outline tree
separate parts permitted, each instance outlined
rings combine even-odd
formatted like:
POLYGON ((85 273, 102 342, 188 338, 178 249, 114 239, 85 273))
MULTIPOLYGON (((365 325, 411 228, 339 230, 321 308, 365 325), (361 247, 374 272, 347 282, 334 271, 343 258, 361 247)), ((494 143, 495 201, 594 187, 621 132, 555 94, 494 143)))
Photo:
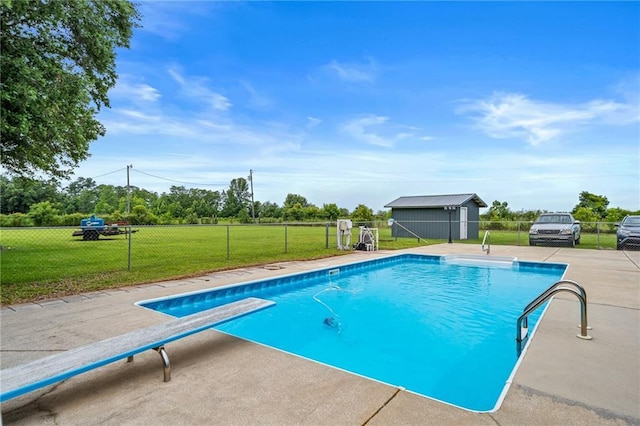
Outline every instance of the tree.
POLYGON ((324 218, 331 221, 335 221, 340 215, 340 210, 337 205, 338 204, 332 203, 328 204, 324 203, 322 209, 322 214, 323 218, 324 218))
POLYGON ((616 208, 611 208, 607 209, 607 213, 606 220, 608 222, 620 222, 626 215, 633 214, 640 214, 638 213, 634 213, 628 210, 615 207, 616 208))
POLYGON ((30 207, 29 214, 33 221, 36 226, 43 226, 54 225, 54 219, 59 213, 57 209, 55 209, 49 201, 45 201, 34 204, 30 207))
POLYGON ((373 219, 373 210, 365 205, 360 203, 354 210, 351 216, 354 221, 361 222, 371 222, 373 219))
POLYGON ((150 213, 144 205, 137 205, 133 207, 131 214, 127 217, 132 225, 139 225, 154 224, 157 220, 152 213, 150 213))
POLYGON ((304 208, 308 206, 309 204, 307 200, 304 196, 296 194, 289 193, 286 197, 284 202, 283 207, 285 210, 292 207, 296 204, 300 204, 300 206, 304 208))
POLYGON ((198 217, 215 217, 218 213, 220 206, 220 194, 218 191, 214 191, 198 189, 190 189, 190 193, 193 199, 192 208, 198 217))
POLYGON ((238 202, 242 207, 250 207, 250 197, 249 186, 248 182, 245 178, 241 177, 240 178, 232 179, 229 187, 229 191, 233 192, 234 196, 238 202))
POLYGON ((283 216, 283 209, 275 203, 268 201, 261 204, 259 211, 260 217, 265 218, 279 218, 283 216))
POLYGON ((114 212, 118 209, 119 205, 119 200, 120 198, 114 186, 110 185, 101 185, 97 187, 99 194, 98 201, 94 209, 96 213, 101 214, 109 214, 114 212))
POLYGON ((240 211, 248 207, 250 202, 249 187, 246 179, 242 178, 236 178, 231 181, 229 188, 224 194, 223 199, 223 205, 221 213, 222 217, 236 217, 240 211))
POLYGON ((575 219, 581 221, 584 227, 588 223, 598 222, 598 218, 593 210, 589 208, 585 207, 579 207, 573 211, 573 215, 575 219))
POLYGON ((316 220, 321 217, 322 213, 321 209, 320 209, 316 206, 312 204, 310 204, 304 209, 304 213, 305 219, 310 220, 316 220))
POLYGON ((300 221, 304 218, 305 214, 305 208, 299 203, 295 203, 295 204, 285 209, 284 217, 285 215, 285 220, 289 220, 300 221))
POLYGON ((508 202, 502 202, 495 200, 490 208, 488 212, 489 220, 495 221, 508 220, 512 218, 512 214, 508 206, 508 202))
POLYGON ((579 196, 579 202, 574 208, 572 212, 575 214, 579 208, 583 207, 592 210, 595 214, 598 219, 603 219, 606 215, 609 202, 606 196, 603 196, 590 193, 586 191, 582 191, 579 196))
POLYGON ((62 198, 58 191, 57 185, 52 181, 39 181, 21 177, 17 177, 10 179, 0 175, 0 213, 28 213, 32 205, 44 201, 59 202, 62 198))
POLYGON ((245 223, 243 224, 251 223, 252 219, 247 209, 241 209, 236 216, 236 217, 240 223, 245 223))
POLYGON ((59 178, 68 177, 72 169, 89 156, 89 143, 104 135, 105 129, 95 117, 102 106, 109 107, 108 90, 115 85, 117 77, 115 68, 116 48, 128 47, 134 27, 138 26, 140 16, 134 4, 127 0, 39 0, 2 0, 0 19, 2 34, 0 41, 0 67, 3 71, 0 86, 0 136, 4 168, 12 174, 19 176, 33 176, 40 173, 59 178))
POLYGON ((95 208, 100 198, 100 192, 97 187, 96 182, 91 178, 86 178, 80 177, 68 185, 66 189, 67 199, 65 203, 65 211, 68 213, 80 212, 85 213, 94 213, 95 208))
MULTIPOLYGON (((134 186, 130 186, 130 198, 138 198, 144 200, 145 206, 150 209, 157 201, 159 197, 157 193, 144 189, 134 186)), ((117 193, 118 193, 120 198, 126 198, 127 191, 126 187, 119 186, 114 188, 117 193)))

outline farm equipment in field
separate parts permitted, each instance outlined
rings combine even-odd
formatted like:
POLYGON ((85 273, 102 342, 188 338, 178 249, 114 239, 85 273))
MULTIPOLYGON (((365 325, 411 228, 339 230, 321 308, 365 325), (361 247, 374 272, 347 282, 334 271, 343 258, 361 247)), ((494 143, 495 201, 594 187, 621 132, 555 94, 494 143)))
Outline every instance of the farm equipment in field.
POLYGON ((90 218, 82 219, 81 222, 81 230, 75 231, 73 232, 72 236, 82 236, 84 240, 98 240, 100 235, 106 236, 110 236, 126 234, 130 232, 138 232, 135 230, 130 230, 127 228, 122 228, 119 226, 129 226, 127 222, 120 221, 107 224, 104 223, 104 219, 96 217, 93 214, 90 218))

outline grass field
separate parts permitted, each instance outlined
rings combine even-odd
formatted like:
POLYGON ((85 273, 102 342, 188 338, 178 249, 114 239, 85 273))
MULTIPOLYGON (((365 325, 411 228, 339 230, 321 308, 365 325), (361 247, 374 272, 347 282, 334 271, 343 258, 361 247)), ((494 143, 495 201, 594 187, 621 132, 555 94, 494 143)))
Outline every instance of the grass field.
MULTIPOLYGON (((138 227, 131 240, 131 258, 129 259, 129 241, 126 236, 102 237, 97 241, 84 241, 79 237, 71 237, 74 228, 20 228, 0 229, 0 275, 2 304, 11 304, 103 289, 199 275, 214 271, 284 261, 313 259, 344 254, 336 249, 335 227, 329 228, 328 245, 325 226, 239 226, 170 226, 138 227)), ((380 231, 380 249, 399 249, 444 242, 444 240, 418 240, 414 238, 393 239, 390 228, 382 227, 380 231)), ((491 244, 528 245, 527 234, 513 231, 491 231, 491 244)), ((596 234, 583 234, 581 248, 615 247, 615 235, 601 234, 599 246, 596 234)), ((464 241, 471 244, 480 244, 482 238, 464 241)), ((356 229, 352 242, 358 242, 356 229)))
MULTIPOLYGON (((1 304, 9 304, 122 286, 198 275, 213 271, 283 261, 312 259, 345 254, 336 250, 335 228, 329 228, 328 249, 325 226, 194 226, 138 227, 131 240, 131 267, 129 271, 129 241, 125 236, 102 237, 97 241, 83 241, 81 237, 71 237, 74 228, 16 228, 0 230, 0 243, 3 249, 0 253, 1 304)), ((391 249, 407 248, 426 244, 415 239, 392 239, 389 229, 381 229, 380 248, 391 249)), ((357 232, 353 237, 357 243, 357 232)))

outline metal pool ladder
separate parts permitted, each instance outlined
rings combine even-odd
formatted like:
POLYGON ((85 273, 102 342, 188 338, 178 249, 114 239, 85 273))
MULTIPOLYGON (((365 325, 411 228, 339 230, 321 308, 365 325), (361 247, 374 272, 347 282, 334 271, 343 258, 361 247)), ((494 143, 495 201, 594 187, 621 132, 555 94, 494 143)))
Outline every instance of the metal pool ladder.
POLYGON ((587 296, 583 287, 574 281, 570 280, 561 280, 552 285, 524 308, 522 315, 518 318, 517 323, 516 339, 517 347, 517 355, 520 356, 523 344, 528 338, 528 316, 551 297, 560 292, 568 292, 573 294, 579 299, 580 305, 581 322, 580 326, 581 332, 576 337, 586 340, 590 340, 593 338, 587 334, 587 330, 592 328, 587 325, 587 296))
POLYGON ((482 248, 481 246, 482 251, 487 253, 488 256, 490 253, 490 232, 488 229, 485 233, 482 243, 482 248), (487 243, 485 249, 485 242, 487 243))

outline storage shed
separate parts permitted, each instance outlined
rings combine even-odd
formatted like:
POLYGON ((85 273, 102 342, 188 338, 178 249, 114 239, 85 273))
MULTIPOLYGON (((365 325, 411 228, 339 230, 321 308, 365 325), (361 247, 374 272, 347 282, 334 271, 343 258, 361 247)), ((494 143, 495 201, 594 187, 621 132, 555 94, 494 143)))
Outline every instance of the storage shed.
POLYGON ((479 230, 479 209, 488 206, 476 193, 467 194, 410 196, 400 197, 384 206, 391 209, 395 223, 392 227, 392 236, 397 237, 418 237, 426 239, 448 239, 450 233, 453 240, 473 239, 478 238, 479 230))

